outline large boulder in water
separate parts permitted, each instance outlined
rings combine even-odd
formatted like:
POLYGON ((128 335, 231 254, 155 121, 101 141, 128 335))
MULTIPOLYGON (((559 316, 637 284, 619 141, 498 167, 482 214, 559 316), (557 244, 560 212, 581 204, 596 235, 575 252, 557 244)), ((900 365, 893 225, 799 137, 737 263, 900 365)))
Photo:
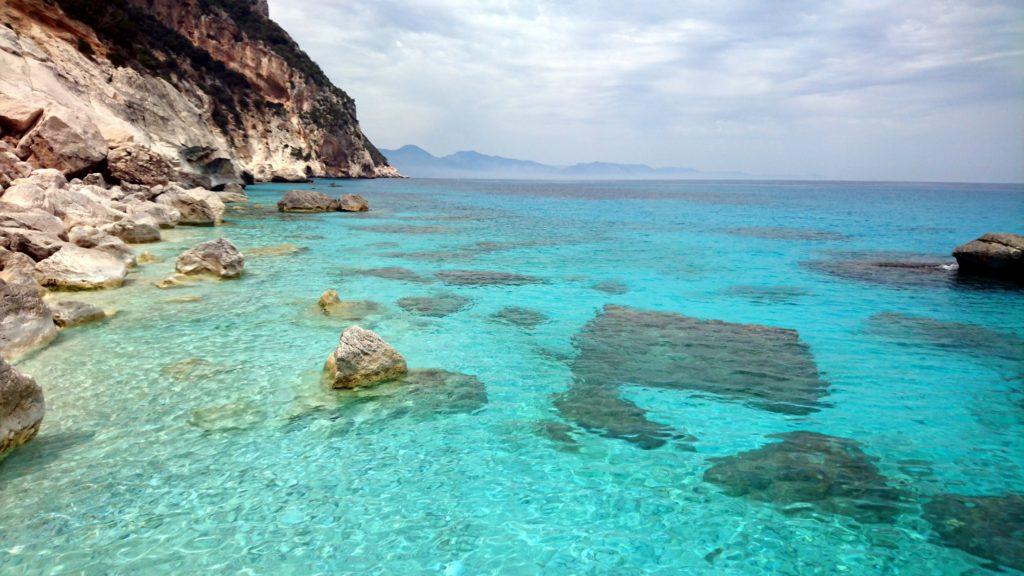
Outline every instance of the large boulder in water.
POLYGON ((0 461, 12 450, 36 437, 45 412, 45 404, 42 389, 32 378, 18 371, 0 357, 0 461))
POLYGON ((1005 233, 987 233, 977 239, 955 248, 952 254, 956 259, 959 265, 959 273, 963 274, 993 276, 1024 281, 1024 235, 1005 233))
POLYGON ((220 225, 223 221, 225 205, 215 192, 199 188, 184 190, 177 186, 171 185, 157 197, 156 202, 177 210, 180 216, 178 223, 183 225, 212 226, 220 225))
POLYGON ((369 386, 398 378, 407 372, 406 360, 376 333, 354 325, 342 333, 338 345, 325 364, 325 373, 333 388, 355 388, 369 386))
POLYGON ((7 358, 16 357, 34 348, 45 345, 54 339, 58 333, 50 309, 42 299, 37 288, 33 285, 0 280, 0 355, 7 358))
POLYGON ((80 172, 98 164, 106 158, 108 147, 105 139, 92 121, 83 116, 75 118, 60 112, 47 112, 19 142, 15 153, 22 159, 40 167, 56 169, 66 175, 80 172))
POLYGON ((338 201, 324 193, 308 190, 291 190, 284 195, 277 203, 278 211, 283 212, 327 212, 336 210, 338 201))
POLYGON ((241 274, 244 266, 244 257, 231 242, 224 238, 201 243, 179 255, 176 261, 176 270, 183 274, 208 274, 223 278, 235 278, 241 274))
POLYGON ((106 318, 106 313, 99 307, 85 302, 64 300, 55 303, 50 306, 53 313, 53 320, 56 325, 62 328, 66 328, 88 323, 106 318))
POLYGON ((369 210, 368 201, 363 197, 356 194, 345 194, 337 201, 337 208, 339 211, 352 212, 361 212, 369 210))
POLYGON ((174 174, 174 170, 170 163, 162 156, 143 146, 136 144, 131 144, 110 150, 107 156, 108 169, 111 175, 121 181, 149 186, 167 184, 174 174))
POLYGON ((122 285, 127 274, 127 268, 125 262, 110 253, 95 249, 83 248, 73 244, 67 244, 52 256, 36 264, 36 277, 41 285, 58 289, 83 290, 118 287, 122 285))

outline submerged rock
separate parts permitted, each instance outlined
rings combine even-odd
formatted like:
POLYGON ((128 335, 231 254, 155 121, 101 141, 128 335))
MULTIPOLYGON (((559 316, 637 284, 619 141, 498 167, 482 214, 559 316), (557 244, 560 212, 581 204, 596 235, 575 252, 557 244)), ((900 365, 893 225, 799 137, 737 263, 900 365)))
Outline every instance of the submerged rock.
POLYGON ((644 410, 620 396, 618 389, 612 388, 574 385, 569 390, 555 397, 554 404, 561 416, 588 431, 608 438, 625 440, 642 449, 653 449, 661 447, 674 438, 687 438, 668 426, 648 419, 644 410))
POLYGON ((400 267, 382 267, 380 268, 358 269, 345 270, 344 275, 355 274, 372 277, 393 280, 415 283, 428 283, 431 281, 411 270, 400 267))
POLYGON ((924 516, 944 544, 963 550, 971 554, 1014 569, 1024 571, 1024 494, 1009 493, 999 496, 967 496, 955 494, 942 494, 934 497, 923 506, 924 516))
POLYGON ((499 285, 514 286, 544 283, 542 279, 536 277, 514 273, 495 271, 465 270, 449 270, 438 272, 435 276, 446 284, 465 286, 478 286, 499 285))
POLYGON ((876 314, 870 317, 867 324, 869 333, 895 340, 914 343, 922 343, 946 350, 984 357, 994 357, 1016 363, 1024 363, 1024 339, 1012 333, 993 330, 984 326, 967 323, 940 321, 932 318, 907 315, 899 313, 886 312, 876 314))
POLYGON ((345 194, 337 201, 337 208, 339 211, 352 212, 359 212, 368 211, 369 208, 367 200, 361 196, 356 194, 345 194))
POLYGON ((0 461, 9 454, 11 450, 33 439, 37 434, 45 413, 45 405, 42 388, 30 377, 16 370, 0 357, 0 461))
POLYGON ((290 190, 277 203, 278 210, 281 212, 303 212, 307 213, 318 212, 326 212, 335 211, 337 207, 337 200, 323 193, 309 190, 290 190))
POLYGON ((730 234, 738 236, 765 239, 797 241, 839 241, 848 239, 847 235, 829 231, 799 228, 768 226, 760 226, 758 227, 743 227, 727 230, 730 234))
POLYGON ((202 358, 189 358, 181 360, 175 361, 165 365, 159 370, 161 375, 175 380, 180 382, 191 383, 199 382, 210 379, 228 371, 229 368, 212 362, 202 358))
POLYGON ((691 391, 727 400, 741 401, 755 408, 786 414, 806 414, 819 410, 828 385, 821 380, 811 353, 794 330, 699 319, 673 313, 645 311, 623 306, 607 305, 573 339, 579 355, 572 363, 573 380, 570 389, 556 398, 555 405, 565 418, 589 430, 609 437, 625 439, 644 447, 658 447, 673 435, 668 427, 647 420, 643 410, 620 396, 620 387, 628 385, 691 391))
POLYGON ((854 254, 838 254, 834 259, 810 261, 801 264, 812 270, 844 279, 896 287, 909 286, 940 286, 948 284, 956 278, 956 262, 929 256, 895 253, 891 254, 879 253, 856 253, 854 254))
POLYGON ((246 254, 250 256, 290 256, 302 252, 306 248, 289 243, 284 243, 276 245, 256 247, 246 250, 246 254))
POLYGON ((580 447, 579 443, 573 435, 574 429, 572 426, 555 420, 546 420, 533 423, 532 429, 537 436, 548 439, 555 445, 556 449, 566 452, 580 452, 580 447))
POLYGON ((35 285, 7 282, 0 279, 0 356, 11 359, 30 350, 47 344, 57 336, 57 329, 54 324, 52 311, 42 299, 35 285))
POLYGON ((50 305, 53 315, 53 322, 59 327, 64 328, 76 326, 95 321, 101 320, 106 318, 106 313, 100 307, 84 302, 63 300, 50 305))
POLYGON ((201 274, 208 274, 222 278, 235 278, 241 275, 244 265, 244 257, 231 242, 222 237, 218 239, 201 243, 179 255, 175 265, 177 272, 188 275, 201 274))
POLYGON ((436 317, 444 317, 461 311, 469 307, 473 303, 470 299, 451 293, 437 293, 427 296, 420 296, 404 297, 397 300, 396 304, 406 311, 423 316, 436 317))
POLYGON ((603 281, 597 283, 592 286, 593 289, 607 294, 616 295, 621 295, 627 293, 629 290, 628 286, 619 281, 603 281))
POLYGON ((189 419, 189 424, 206 432, 218 432, 237 431, 249 429, 263 422, 267 416, 265 411, 255 402, 244 400, 196 409, 191 411, 189 419))
POLYGON ((508 324, 529 330, 533 329, 540 324, 545 322, 549 319, 545 314, 528 308, 512 306, 500 309, 489 317, 495 321, 508 324))
POLYGON ((162 156, 143 146, 136 144, 131 144, 110 150, 107 156, 107 163, 110 174, 120 181, 149 186, 167 184, 174 175, 174 170, 170 163, 162 156))
POLYGON ((36 277, 40 284, 47 287, 59 289, 85 290, 118 287, 122 285, 127 274, 127 268, 124 261, 107 252, 96 249, 83 248, 73 244, 67 244, 50 257, 36 264, 36 277))
POLYGON ((769 286, 747 285, 738 285, 730 287, 727 291, 728 295, 740 297, 746 299, 755 304, 794 304, 798 303, 801 297, 805 296, 809 293, 802 288, 791 286, 769 286))
POLYGON ((429 418, 438 415, 466 414, 475 412, 485 406, 488 400, 484 384, 475 376, 436 369, 411 370, 410 372, 388 384, 357 392, 359 399, 379 399, 384 403, 387 410, 393 413, 399 411, 429 418))
POLYGON ((333 388, 354 388, 368 386, 394 379, 406 373, 407 369, 405 359, 393 348, 375 333, 353 325, 342 333, 338 345, 325 364, 325 373, 333 388))
POLYGON ((820 512, 845 515, 866 523, 889 523, 895 519, 902 493, 890 486, 874 463, 877 459, 864 453, 856 441, 807 431, 798 431, 768 436, 783 440, 731 456, 710 459, 714 463, 704 474, 704 480, 720 486, 727 495, 780 505, 808 504, 820 512))
POLYGON ((1024 282, 1024 235, 1004 233, 987 233, 977 239, 955 248, 952 254, 959 263, 959 274, 989 276, 1012 279, 1024 282))

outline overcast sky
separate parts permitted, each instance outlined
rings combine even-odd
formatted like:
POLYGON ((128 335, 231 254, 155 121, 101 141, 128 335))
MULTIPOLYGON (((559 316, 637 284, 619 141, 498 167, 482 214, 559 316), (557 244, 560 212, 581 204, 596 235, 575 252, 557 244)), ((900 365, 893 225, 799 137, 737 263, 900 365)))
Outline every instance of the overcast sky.
POLYGON ((465 149, 556 164, 599 160, 762 174, 815 174, 833 178, 917 180, 1024 181, 1024 4, 1021 0, 964 2, 935 0, 762 1, 684 0, 613 2, 594 0, 270 0, 271 14, 357 103, 360 122, 372 141, 384 149, 415 143, 438 155, 465 149))

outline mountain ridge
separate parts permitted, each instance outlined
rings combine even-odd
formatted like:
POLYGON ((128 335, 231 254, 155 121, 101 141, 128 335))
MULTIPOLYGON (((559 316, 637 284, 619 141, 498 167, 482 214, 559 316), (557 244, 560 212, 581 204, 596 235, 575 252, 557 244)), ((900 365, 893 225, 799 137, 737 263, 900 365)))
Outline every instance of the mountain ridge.
POLYGON ((524 179, 530 178, 553 179, 706 179, 750 179, 752 175, 739 172, 704 172, 690 167, 655 167, 638 163, 619 163, 598 161, 568 165, 552 165, 530 160, 525 160, 485 154, 472 150, 459 151, 443 156, 436 156, 419 146, 410 143, 395 149, 381 149, 381 153, 403 174, 410 177, 437 178, 524 179))

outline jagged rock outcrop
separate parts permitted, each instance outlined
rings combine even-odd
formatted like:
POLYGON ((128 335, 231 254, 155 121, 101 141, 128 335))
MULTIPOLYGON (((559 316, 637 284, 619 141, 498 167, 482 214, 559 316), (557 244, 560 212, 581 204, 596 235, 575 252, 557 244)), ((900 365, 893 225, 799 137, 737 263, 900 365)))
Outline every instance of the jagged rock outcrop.
POLYGON ((107 169, 113 177, 123 182, 150 186, 157 185, 164 185, 171 181, 174 176, 174 170, 170 163, 162 156, 143 146, 132 144, 110 150, 107 156, 107 169))
POLYGON ((397 378, 408 372, 405 359, 376 333, 353 325, 342 333, 337 347, 327 360, 324 368, 326 377, 334 388, 353 388, 369 386, 397 378))
POLYGON ((11 450, 29 441, 36 436, 45 412, 45 405, 42 388, 30 377, 20 372, 8 364, 4 359, 0 357, 0 461, 9 454, 11 450))
POLYGON ((244 257, 231 242, 224 238, 201 243, 179 255, 176 261, 176 269, 178 273, 190 275, 197 274, 208 274, 222 278, 234 278, 240 276, 244 267, 244 257))
POLYGON ((36 167, 54 167, 71 177, 100 165, 113 148, 111 175, 129 182, 163 183, 166 170, 162 164, 153 171, 122 170, 125 149, 165 158, 173 174, 166 180, 207 188, 221 183, 245 180, 302 180, 312 176, 353 177, 387 177, 399 175, 360 130, 353 100, 335 85, 280 27, 268 19, 265 3, 230 0, 6 0, 0 7, 0 74, 0 133, 9 146, 16 147, 17 161, 0 153, 0 164, 26 160, 36 167))
POLYGON ((977 239, 955 248, 952 254, 957 260, 960 274, 992 276, 1024 281, 1024 235, 1005 233, 987 233, 977 239))

